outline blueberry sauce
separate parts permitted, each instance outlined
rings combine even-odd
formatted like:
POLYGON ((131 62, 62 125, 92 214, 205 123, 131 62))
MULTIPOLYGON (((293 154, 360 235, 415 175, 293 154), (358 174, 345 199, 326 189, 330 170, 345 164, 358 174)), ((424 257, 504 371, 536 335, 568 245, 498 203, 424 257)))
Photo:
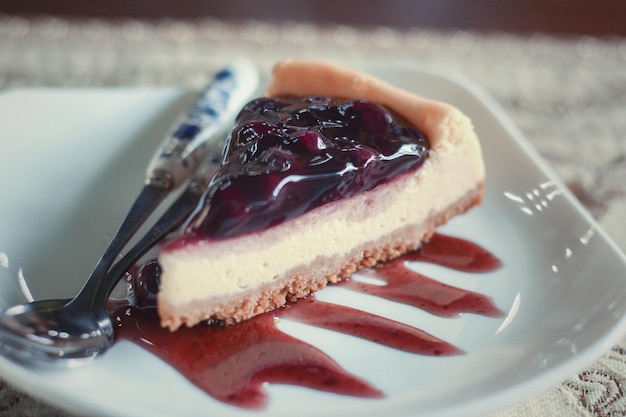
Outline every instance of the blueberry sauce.
POLYGON ((419 261, 433 263, 470 273, 488 272, 501 267, 500 261, 484 249, 465 240, 436 234, 418 251, 410 252, 399 258, 386 262, 374 270, 365 270, 361 272, 383 280, 386 285, 378 285, 351 279, 338 284, 347 288, 416 307, 442 317, 453 317, 463 313, 471 313, 500 318, 503 314, 487 296, 442 283, 410 269, 404 264, 408 261, 419 261))
MULTIPOLYGON (((155 306, 155 295, 158 288, 159 270, 157 262, 152 260, 137 269, 129 277, 129 299, 110 303, 110 311, 116 326, 116 338, 134 342, 167 362, 194 384, 219 401, 239 407, 254 409, 264 408, 268 398, 262 383, 289 384, 339 394, 370 398, 380 398, 385 394, 370 384, 345 370, 327 354, 309 344, 282 332, 276 325, 279 319, 297 321, 357 337, 407 352, 422 355, 441 356, 463 354, 461 349, 415 327, 359 310, 320 301, 312 295, 305 299, 232 326, 210 323, 179 329, 174 332, 161 328, 155 306)), ((402 302, 407 301, 397 294, 406 293, 411 305, 440 313, 447 317, 464 313, 472 313, 495 317, 503 315, 489 298, 466 290, 449 286, 409 270, 404 264, 409 261, 432 262, 468 273, 487 273, 502 266, 496 257, 476 244, 462 239, 437 234, 418 251, 412 252, 368 272, 388 283, 377 288, 391 287, 387 292, 380 292, 354 280, 339 284, 351 289, 402 302)))
POLYGON ((121 307, 114 314, 118 319, 117 338, 133 341, 171 365, 191 382, 219 401, 244 408, 255 409, 263 408, 267 401, 267 396, 262 387, 263 383, 291 384, 346 395, 375 398, 381 397, 383 393, 366 382, 348 373, 326 354, 314 347, 282 332, 275 326, 272 314, 261 315, 233 326, 207 325, 198 325, 191 328, 184 327, 172 332, 161 328, 158 317, 154 309, 121 307))
POLYGON ((501 261, 488 251, 480 246, 463 239, 439 234, 434 234, 424 246, 418 251, 408 253, 402 258, 408 261, 419 261, 432 263, 469 273, 476 273, 489 272, 497 269, 501 267, 501 261))
POLYGON ((243 108, 228 139, 221 166, 195 217, 188 223, 195 225, 187 229, 188 237, 223 238, 266 229, 298 216, 321 205, 367 191, 402 174, 418 168, 425 161, 429 148, 429 142, 423 134, 396 115, 376 104, 362 100, 345 101, 322 97, 303 98, 261 98, 253 100, 243 108))
POLYGON ((275 316, 282 317, 361 338, 407 352, 424 355, 435 356, 446 356, 463 353, 460 349, 420 329, 370 313, 349 307, 328 303, 318 300, 311 294, 307 299, 300 300, 274 312, 275 316))

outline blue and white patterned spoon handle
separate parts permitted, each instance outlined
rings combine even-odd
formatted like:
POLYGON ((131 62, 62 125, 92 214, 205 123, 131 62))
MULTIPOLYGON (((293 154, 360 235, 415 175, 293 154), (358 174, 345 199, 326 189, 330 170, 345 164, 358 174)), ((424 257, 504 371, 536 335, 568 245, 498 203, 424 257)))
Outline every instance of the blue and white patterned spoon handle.
POLYGON ((172 188, 179 186, 192 176, 200 164, 221 140, 223 135, 232 124, 239 111, 257 90, 259 85, 259 77, 258 72, 254 65, 248 61, 240 60, 231 64, 217 73, 201 94, 196 104, 172 133, 164 141, 154 155, 148 166, 147 173, 147 183, 154 181, 171 181, 172 188))

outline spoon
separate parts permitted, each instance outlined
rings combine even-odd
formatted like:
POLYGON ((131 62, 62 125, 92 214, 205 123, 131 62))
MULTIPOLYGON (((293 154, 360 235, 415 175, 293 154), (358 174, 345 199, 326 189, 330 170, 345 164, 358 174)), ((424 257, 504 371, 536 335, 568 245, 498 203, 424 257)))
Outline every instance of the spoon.
POLYGON ((234 118, 238 110, 257 88, 258 74, 252 65, 245 60, 234 64, 219 72, 209 84, 192 110, 173 133, 162 143, 149 164, 145 184, 122 224, 77 296, 72 299, 41 300, 11 307, 0 315, 0 352, 20 361, 71 365, 93 358, 107 350, 114 341, 113 325, 106 312, 107 298, 121 277, 143 254, 184 221, 195 207, 215 169, 215 157, 206 155, 215 150, 217 139, 234 118), (130 239, 169 193, 193 176, 197 172, 181 195, 136 245, 115 266, 111 266, 130 239))
POLYGON ((107 314, 107 300, 112 290, 124 275, 146 252, 183 223, 197 206, 199 200, 207 188, 220 160, 215 157, 223 150, 219 147, 212 157, 207 160, 177 199, 148 231, 107 273, 90 287, 90 280, 74 299, 56 299, 42 300, 14 306, 6 310, 0 318, 0 346, 4 354, 23 362, 52 363, 56 365, 71 366, 85 362, 105 352, 114 342, 114 331, 113 324, 107 314))

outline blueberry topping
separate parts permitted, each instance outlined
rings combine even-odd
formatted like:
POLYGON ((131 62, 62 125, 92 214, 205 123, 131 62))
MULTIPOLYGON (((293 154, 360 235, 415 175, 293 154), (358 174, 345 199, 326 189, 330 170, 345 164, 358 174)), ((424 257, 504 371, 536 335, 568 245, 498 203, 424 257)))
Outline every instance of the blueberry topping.
POLYGON ((253 100, 244 107, 237 118, 236 126, 230 133, 221 166, 212 184, 210 198, 208 192, 203 203, 204 209, 197 210, 196 218, 188 223, 195 225, 187 232, 191 235, 209 238, 224 238, 262 230, 281 223, 327 203, 359 194, 391 180, 398 175, 417 169, 424 162, 430 145, 423 133, 380 105, 364 100, 341 100, 325 97, 303 98, 261 98, 253 100))
POLYGON ((135 300, 135 305, 140 308, 156 308, 156 299, 160 284, 160 276, 161 272, 160 267, 156 259, 153 260, 150 260, 141 265, 133 275, 131 280, 132 290, 135 300))

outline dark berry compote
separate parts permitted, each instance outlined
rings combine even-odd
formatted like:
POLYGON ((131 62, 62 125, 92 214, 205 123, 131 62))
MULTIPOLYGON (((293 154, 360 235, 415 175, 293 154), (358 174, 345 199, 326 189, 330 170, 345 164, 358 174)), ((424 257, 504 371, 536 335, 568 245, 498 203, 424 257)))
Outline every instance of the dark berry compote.
POLYGON ((325 97, 303 98, 258 98, 247 104, 238 115, 235 127, 228 138, 221 166, 196 215, 190 222, 195 227, 187 229, 188 237, 211 238, 224 238, 265 229, 296 217, 321 205, 367 191, 400 175, 420 167, 428 154, 429 143, 424 134, 397 115, 377 104, 363 100, 342 100, 325 97))

